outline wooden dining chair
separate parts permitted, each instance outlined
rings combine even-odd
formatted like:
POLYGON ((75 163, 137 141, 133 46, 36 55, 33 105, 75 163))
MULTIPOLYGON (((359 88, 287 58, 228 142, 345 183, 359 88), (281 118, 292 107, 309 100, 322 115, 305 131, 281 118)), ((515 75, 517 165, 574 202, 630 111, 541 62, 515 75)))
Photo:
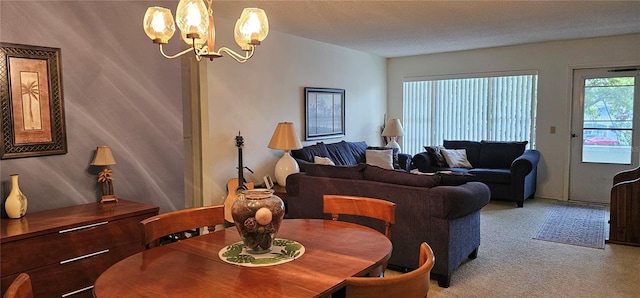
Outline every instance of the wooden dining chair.
POLYGON ((159 245, 159 239, 165 236, 180 232, 203 227, 212 227, 225 223, 224 216, 224 205, 215 205, 212 206, 189 208, 161 214, 146 219, 140 222, 142 234, 142 244, 148 249, 159 245))
POLYGON ((16 278, 9 286, 3 297, 4 298, 33 298, 33 292, 31 280, 28 274, 24 273, 20 273, 16 278))
MULTIPOLYGON (((385 236, 391 240, 391 227, 395 222, 395 214, 396 204, 386 200, 363 197, 340 195, 323 195, 323 212, 332 215, 332 220, 338 220, 340 214, 361 216, 374 218, 385 222, 385 236)), ((372 270, 369 276, 382 276, 388 265, 385 263, 379 268, 372 270)))
POLYGON ((393 224, 395 224, 395 214, 396 204, 392 202, 380 199, 341 195, 323 195, 323 212, 332 215, 332 220, 338 220, 340 214, 362 216, 374 218, 384 221, 385 225, 385 235, 391 240, 391 233, 390 229, 393 224))
POLYGON ((420 246, 420 252, 419 267, 411 272, 398 275, 379 278, 357 277, 351 277, 346 279, 345 293, 347 298, 352 298, 375 297, 379 298, 406 297, 427 297, 430 286, 430 272, 434 265, 435 259, 432 249, 427 243, 423 242, 420 246))

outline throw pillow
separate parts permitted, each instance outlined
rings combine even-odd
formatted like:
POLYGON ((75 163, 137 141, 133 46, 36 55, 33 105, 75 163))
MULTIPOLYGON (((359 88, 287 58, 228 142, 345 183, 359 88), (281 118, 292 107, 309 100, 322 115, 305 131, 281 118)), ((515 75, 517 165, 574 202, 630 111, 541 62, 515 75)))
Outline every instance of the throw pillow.
POLYGON ((368 146, 365 141, 361 141, 357 142, 347 142, 351 150, 352 156, 356 157, 357 163, 365 163, 365 153, 368 146))
POLYGON ((321 142, 316 143, 318 144, 306 146, 300 149, 296 149, 291 151, 291 155, 296 159, 300 159, 309 162, 314 162, 314 156, 328 157, 329 153, 325 144, 321 142))
POLYGON ((419 175, 397 170, 384 169, 376 166, 367 165, 364 171, 363 178, 366 180, 410 186, 431 188, 437 186, 440 182, 441 177, 436 175, 419 175))
POLYGON ((367 164, 359 164, 351 166, 336 166, 317 164, 309 164, 306 170, 306 174, 310 176, 323 177, 337 178, 348 179, 363 179, 363 171, 367 164))
POLYGON ((326 144, 327 152, 328 150, 329 155, 326 155, 337 165, 354 165, 358 163, 357 159, 354 156, 349 145, 346 141, 341 141, 336 143, 326 144))
POLYGON ((328 157, 324 157, 314 156, 314 163, 317 164, 331 165, 335 165, 333 161, 329 158, 328 157))
POLYGON ((443 140, 443 146, 447 149, 466 149, 467 159, 470 164, 476 166, 480 164, 479 159, 481 148, 481 143, 478 141, 453 140, 452 140, 443 140))
MULTIPOLYGON (((400 169, 398 153, 399 149, 397 148, 395 148, 379 147, 370 146, 365 149, 370 150, 387 150, 392 149, 393 151, 393 168, 396 169, 400 169)), ((366 152, 365 150, 365 154, 366 156, 366 152)), ((366 158, 365 161, 366 163, 366 158)))
POLYGON ((472 164, 467 160, 466 149, 441 149, 442 154, 444 157, 448 165, 453 168, 473 168, 472 164))
POLYGON ((441 150, 445 148, 442 146, 424 146, 425 149, 434 160, 436 162, 436 166, 439 167, 443 168, 447 168, 449 167, 443 155, 442 156, 441 150))
POLYGON ((365 157, 367 164, 377 166, 386 169, 394 169, 393 164, 393 150, 389 149, 390 150, 366 150, 365 157))

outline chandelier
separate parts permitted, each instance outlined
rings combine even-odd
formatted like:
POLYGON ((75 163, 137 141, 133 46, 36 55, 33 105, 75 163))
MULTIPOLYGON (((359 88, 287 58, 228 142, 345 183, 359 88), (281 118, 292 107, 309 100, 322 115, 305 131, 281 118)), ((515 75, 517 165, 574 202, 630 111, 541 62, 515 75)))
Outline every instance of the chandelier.
POLYGON ((253 56, 256 47, 267 37, 269 29, 268 20, 264 10, 257 8, 245 8, 235 25, 234 33, 235 41, 245 53, 242 55, 226 47, 215 50, 215 30, 212 5, 212 0, 207 0, 208 6, 201 0, 180 0, 177 6, 175 24, 170 9, 159 7, 149 7, 144 15, 143 27, 146 34, 153 42, 159 44, 160 53, 166 58, 173 59, 193 51, 197 61, 201 61, 202 57, 212 59, 221 57, 224 52, 240 63, 244 63, 253 56), (181 39, 191 47, 174 55, 166 55, 163 49, 163 45, 168 43, 174 34, 176 24, 180 30, 181 39))

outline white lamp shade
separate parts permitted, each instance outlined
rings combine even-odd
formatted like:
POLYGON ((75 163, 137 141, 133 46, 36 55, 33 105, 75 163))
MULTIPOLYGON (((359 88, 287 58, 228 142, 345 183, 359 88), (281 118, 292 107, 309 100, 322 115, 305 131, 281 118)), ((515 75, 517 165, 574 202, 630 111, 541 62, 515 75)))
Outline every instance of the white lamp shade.
POLYGON ((403 136, 404 134, 403 128, 401 124, 399 119, 390 119, 384 129, 382 133, 382 136, 388 137, 392 137, 403 136))
POLYGON ((279 160, 276 165, 275 170, 275 175, 277 183, 281 186, 286 186, 286 178, 291 174, 297 173, 300 171, 297 163, 294 158, 290 155, 289 151, 285 151, 283 155, 279 160))

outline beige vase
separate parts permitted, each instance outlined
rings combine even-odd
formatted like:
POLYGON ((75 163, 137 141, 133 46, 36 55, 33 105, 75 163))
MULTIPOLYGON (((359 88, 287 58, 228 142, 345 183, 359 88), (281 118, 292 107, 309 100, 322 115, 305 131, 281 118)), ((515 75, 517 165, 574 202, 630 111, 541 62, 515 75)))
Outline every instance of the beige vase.
POLYGON ((11 179, 11 190, 5 201, 5 210, 9 218, 20 218, 26 214, 27 206, 27 198, 20 190, 18 182, 18 174, 10 175, 11 179))

